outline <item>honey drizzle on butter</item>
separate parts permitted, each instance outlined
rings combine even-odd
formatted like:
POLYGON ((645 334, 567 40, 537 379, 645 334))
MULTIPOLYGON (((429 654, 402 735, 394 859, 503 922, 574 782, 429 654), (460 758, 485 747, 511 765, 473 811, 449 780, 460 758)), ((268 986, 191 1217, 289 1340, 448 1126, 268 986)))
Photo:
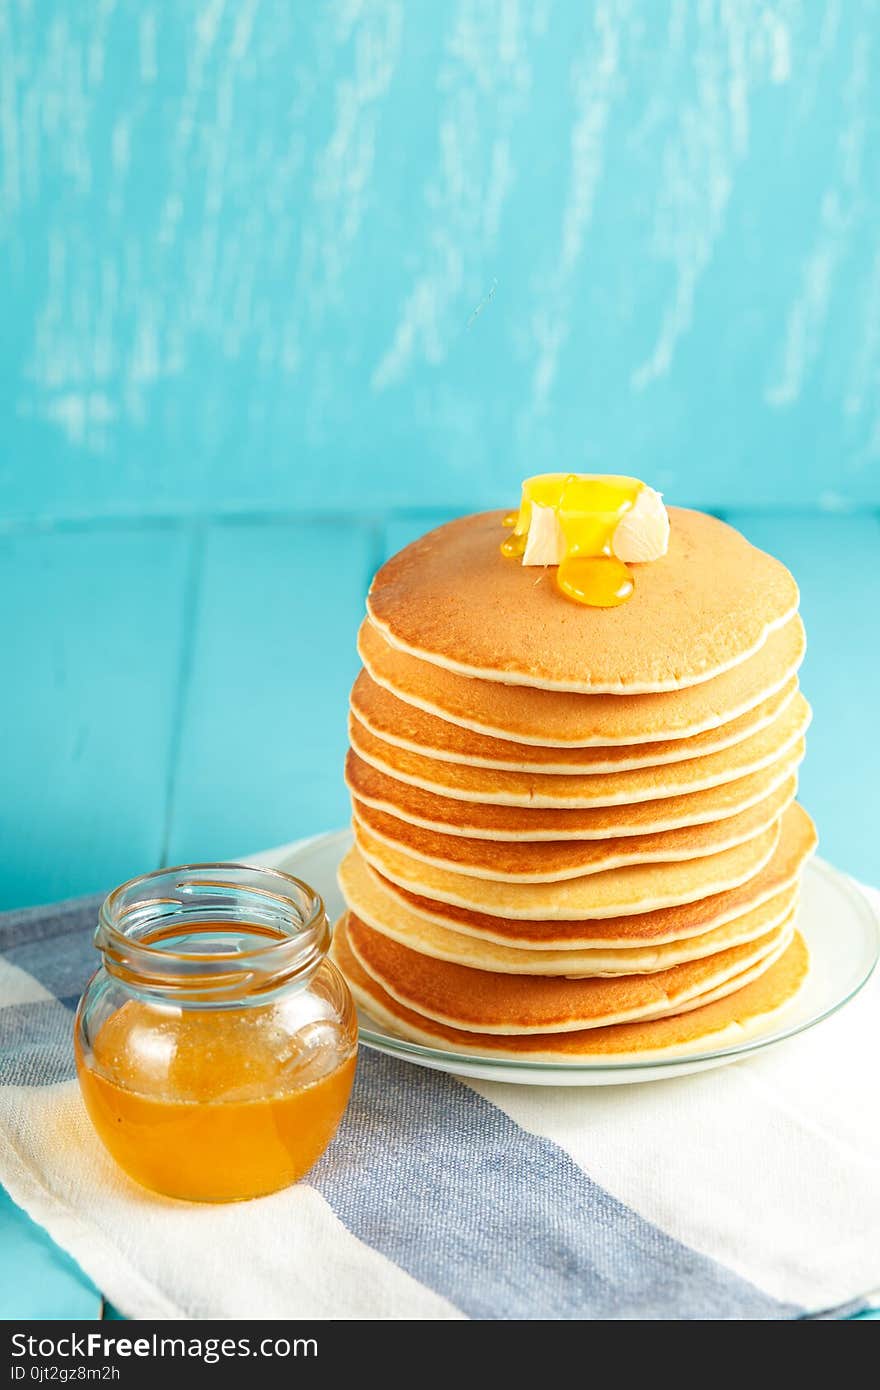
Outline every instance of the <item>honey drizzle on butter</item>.
POLYGON ((524 482, 520 510, 507 515, 502 523, 513 531, 501 544, 501 553, 508 558, 521 558, 525 552, 533 504, 552 509, 556 514, 565 544, 565 554, 557 568, 557 585, 566 596, 579 603, 600 607, 614 607, 627 600, 634 591, 634 581, 629 567, 612 553, 612 540, 620 520, 633 506, 644 485, 638 479, 617 475, 584 475, 556 473, 535 476, 524 482))

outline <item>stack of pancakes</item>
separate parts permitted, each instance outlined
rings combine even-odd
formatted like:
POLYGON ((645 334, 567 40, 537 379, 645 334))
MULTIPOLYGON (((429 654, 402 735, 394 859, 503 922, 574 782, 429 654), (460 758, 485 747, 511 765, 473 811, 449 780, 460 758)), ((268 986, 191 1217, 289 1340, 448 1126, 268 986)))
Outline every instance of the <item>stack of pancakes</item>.
POLYGON ((558 593, 551 569, 528 568, 499 554, 502 512, 470 516, 437 529, 390 559, 374 579, 358 644, 363 667, 352 690, 347 782, 352 796, 355 842, 339 874, 348 910, 336 929, 334 953, 364 1011, 404 1037, 447 1050, 537 1060, 640 1058, 727 1045, 792 999, 807 973, 807 951, 794 926, 800 877, 816 840, 813 824, 794 798, 810 713, 796 680, 805 645, 796 585, 785 568, 714 517, 672 508, 669 554, 636 570, 635 596, 612 610, 577 605, 558 593))

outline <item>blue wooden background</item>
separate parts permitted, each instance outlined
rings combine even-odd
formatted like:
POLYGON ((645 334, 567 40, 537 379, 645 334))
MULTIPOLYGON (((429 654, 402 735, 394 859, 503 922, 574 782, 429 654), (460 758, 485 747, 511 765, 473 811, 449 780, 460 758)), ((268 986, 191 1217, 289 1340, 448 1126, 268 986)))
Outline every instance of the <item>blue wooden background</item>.
POLYGON ((796 569, 813 646, 803 678, 817 709, 803 785, 832 858, 875 880, 880 743, 872 731, 880 660, 880 9, 868 0, 668 0, 260 0, 75 4, 0 0, 0 594, 6 659, 0 684, 0 906, 98 888, 165 860, 234 854, 343 822, 344 697, 355 667, 353 639, 370 573, 385 554, 435 520, 463 509, 514 502, 522 475, 559 466, 636 472, 677 500, 718 509, 796 569))

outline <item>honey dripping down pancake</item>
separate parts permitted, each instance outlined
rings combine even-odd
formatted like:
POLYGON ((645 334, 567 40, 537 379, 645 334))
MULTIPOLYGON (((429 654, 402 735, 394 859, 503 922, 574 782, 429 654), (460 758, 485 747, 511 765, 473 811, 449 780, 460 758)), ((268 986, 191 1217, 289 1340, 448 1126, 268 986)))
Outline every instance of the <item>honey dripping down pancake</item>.
POLYGON ((622 805, 580 808, 514 807, 458 800, 422 790, 379 771, 349 750, 345 765, 345 782, 356 801, 415 825, 441 833, 493 840, 514 841, 609 839, 711 824, 743 814, 763 801, 792 778, 805 750, 802 739, 784 756, 764 770, 702 791, 622 805))
POLYGON ((587 693, 635 694, 676 690, 708 680, 747 659, 797 610, 798 592, 793 578, 780 562, 751 546, 738 532, 710 515, 670 507, 671 532, 666 556, 642 567, 631 599, 613 610, 578 607, 576 615, 551 582, 537 582, 534 571, 504 558, 497 547, 505 513, 493 512, 461 518, 422 537, 388 560, 374 577, 367 599, 369 618, 391 645, 436 666, 500 683, 587 693))
POLYGON ((428 864, 469 875, 507 882, 551 882, 638 863, 680 862, 732 848, 769 829, 795 797, 796 779, 790 777, 775 793, 741 815, 700 826, 616 839, 513 842, 472 838, 422 829, 354 800, 354 820, 375 839, 428 864))
POLYGON ((506 947, 545 950, 625 949, 681 942, 724 926, 797 885, 805 865, 814 850, 818 839, 811 819, 800 805, 794 802, 781 818, 780 835, 775 851, 764 867, 738 887, 675 906, 606 918, 536 919, 518 918, 464 908, 413 891, 393 882, 364 860, 366 871, 384 890, 429 923, 506 947))
POLYGON ((550 774, 470 767, 420 756, 379 740, 351 716, 349 724, 350 745, 361 759, 398 780, 455 799, 514 806, 567 808, 616 805, 674 796, 728 782, 771 765, 803 738, 810 720, 810 708, 800 692, 768 727, 728 748, 693 759, 655 767, 644 767, 624 772, 576 774, 550 774))
POLYGON ((454 931, 417 913, 370 872, 355 847, 345 857, 339 869, 339 883, 350 911, 372 929, 422 954, 465 966, 511 974, 581 977, 641 974, 662 970, 689 960, 694 960, 766 935, 792 916, 797 903, 797 885, 793 885, 716 929, 675 942, 615 949, 593 941, 586 950, 538 950, 518 945, 504 946, 487 939, 454 931))
POLYGON ((378 630, 365 620, 358 634, 358 652, 367 672, 376 684, 411 706, 483 735, 530 744, 568 748, 636 744, 692 737, 740 718, 788 683, 803 661, 806 643, 802 621, 796 614, 772 632, 757 652, 735 667, 700 684, 676 691, 643 695, 587 695, 553 691, 475 679, 430 664, 389 645, 378 630))
POLYGON ((621 916, 689 902, 741 885, 754 875, 770 860, 780 834, 778 822, 765 832, 734 848, 683 863, 634 865, 551 883, 508 883, 475 878, 423 863, 373 838, 362 826, 355 824, 355 841, 367 862, 383 876, 418 894, 481 912, 532 920, 563 920, 621 916))
POLYGON ((344 917, 335 930, 331 955, 345 975, 358 1005, 375 1021, 400 1037, 444 1051, 542 1064, 558 1062, 574 1063, 641 1062, 671 1058, 696 1050, 721 1049, 742 1041, 791 1003, 806 980, 809 961, 805 943, 797 932, 778 960, 763 970, 760 962, 753 978, 742 977, 738 988, 715 1001, 705 1000, 699 1007, 667 1018, 618 1024, 566 1032, 511 1035, 470 1032, 437 1023, 398 1003, 368 975, 350 949, 344 917))
POLYGON ((681 761, 723 750, 766 728, 781 714, 799 689, 794 675, 753 708, 730 721, 691 737, 648 743, 566 748, 519 743, 478 733, 406 703, 376 683, 365 669, 360 671, 351 693, 350 706, 356 721, 377 739, 419 755, 470 766, 543 773, 596 773, 620 771, 681 761))

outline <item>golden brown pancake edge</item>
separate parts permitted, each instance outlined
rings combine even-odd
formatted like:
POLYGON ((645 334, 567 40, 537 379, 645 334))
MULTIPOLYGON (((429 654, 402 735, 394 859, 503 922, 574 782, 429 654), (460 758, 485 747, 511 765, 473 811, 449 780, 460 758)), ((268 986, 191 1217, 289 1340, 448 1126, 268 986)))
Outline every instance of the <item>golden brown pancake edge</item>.
POLYGON ((505 1036, 468 1033, 428 1022, 412 1011, 400 1007, 361 969, 348 946, 343 922, 333 938, 332 957, 345 975, 360 1008, 398 1036, 436 1050, 462 1055, 540 1065, 563 1063, 571 1065, 637 1064, 674 1059, 679 1056, 723 1049, 743 1040, 791 1004, 808 976, 809 957, 804 940, 797 931, 783 956, 756 979, 719 1000, 670 1018, 615 1025, 561 1034, 505 1036))
POLYGON ((424 535, 385 562, 371 584, 366 606, 372 622, 392 645, 433 664, 485 680, 589 693, 651 693, 699 684, 747 659, 797 610, 798 588, 783 563, 755 548, 733 528, 703 513, 671 507, 669 551, 663 558, 638 567, 634 595, 614 610, 573 604, 560 594, 549 572, 539 574, 499 554, 504 512, 488 512, 461 518, 424 535))

